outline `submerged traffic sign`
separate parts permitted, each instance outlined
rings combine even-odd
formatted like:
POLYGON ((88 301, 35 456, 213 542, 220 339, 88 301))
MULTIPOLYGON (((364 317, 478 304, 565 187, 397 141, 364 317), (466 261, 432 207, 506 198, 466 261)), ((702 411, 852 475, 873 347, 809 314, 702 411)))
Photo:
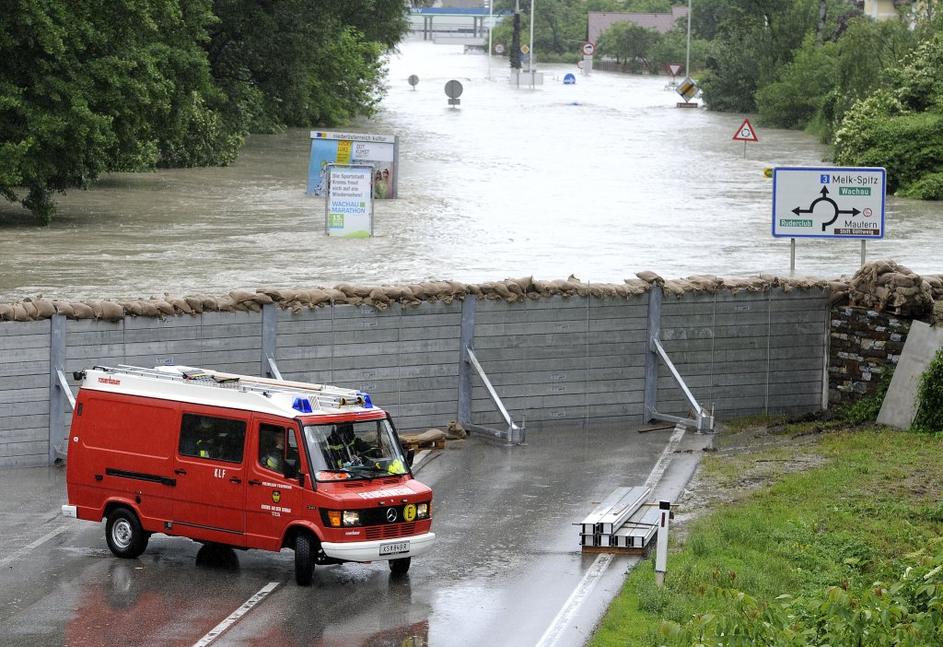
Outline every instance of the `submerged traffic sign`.
POLYGON ((676 91, 687 102, 691 102, 689 101, 698 94, 698 88, 696 82, 688 76, 677 88, 676 91))
POLYGON ((855 239, 883 238, 886 195, 886 172, 884 168, 806 167, 773 168, 773 212, 772 235, 778 237, 850 238, 855 239))
POLYGON ((745 119, 733 137, 733 140, 740 141, 745 141, 758 142, 756 132, 750 123, 748 119, 745 119))

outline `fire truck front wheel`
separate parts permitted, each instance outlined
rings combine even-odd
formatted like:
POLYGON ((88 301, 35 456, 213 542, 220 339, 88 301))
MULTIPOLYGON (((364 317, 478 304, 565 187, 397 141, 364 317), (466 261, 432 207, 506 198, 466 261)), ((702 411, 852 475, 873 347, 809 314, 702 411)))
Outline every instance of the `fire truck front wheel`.
POLYGON ((316 550, 314 538, 308 532, 299 532, 295 539, 295 575, 296 583, 300 586, 310 586, 312 581, 314 566, 314 558, 316 550))
POLYGON ((392 575, 404 575, 408 572, 411 562, 411 557, 402 558, 389 560, 389 564, 392 575))
POLYGON ((148 543, 149 535, 143 529, 135 513, 127 508, 120 507, 115 509, 109 514, 106 525, 106 541, 113 554, 121 558, 136 558, 144 552, 148 543))

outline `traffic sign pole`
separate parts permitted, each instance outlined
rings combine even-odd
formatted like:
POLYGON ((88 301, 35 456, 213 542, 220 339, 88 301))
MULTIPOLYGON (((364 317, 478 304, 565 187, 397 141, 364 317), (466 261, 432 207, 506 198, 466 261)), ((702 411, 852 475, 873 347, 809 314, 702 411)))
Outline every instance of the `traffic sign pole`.
POLYGON ((790 272, 793 273, 795 272, 796 248, 796 239, 791 237, 790 242, 790 272))

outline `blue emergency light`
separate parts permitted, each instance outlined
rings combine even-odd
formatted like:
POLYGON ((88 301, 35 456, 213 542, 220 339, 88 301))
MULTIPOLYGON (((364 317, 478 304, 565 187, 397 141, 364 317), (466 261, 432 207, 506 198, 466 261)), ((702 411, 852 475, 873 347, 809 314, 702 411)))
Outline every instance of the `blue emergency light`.
POLYGON ((293 401, 292 408, 300 412, 305 414, 314 412, 313 411, 311 404, 307 397, 296 396, 293 401))
POLYGON ((357 391, 357 395, 363 398, 363 408, 372 408, 372 401, 369 394, 362 392, 357 391))

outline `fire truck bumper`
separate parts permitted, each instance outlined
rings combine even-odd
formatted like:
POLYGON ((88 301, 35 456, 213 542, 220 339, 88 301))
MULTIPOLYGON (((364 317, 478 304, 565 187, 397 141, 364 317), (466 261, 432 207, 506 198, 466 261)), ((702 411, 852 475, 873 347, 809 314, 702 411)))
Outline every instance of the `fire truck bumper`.
POLYGON ((323 542, 321 546, 325 555, 332 558, 347 561, 364 562, 382 560, 397 559, 421 555, 429 550, 435 542, 435 534, 430 532, 425 534, 388 540, 353 542, 323 542))

